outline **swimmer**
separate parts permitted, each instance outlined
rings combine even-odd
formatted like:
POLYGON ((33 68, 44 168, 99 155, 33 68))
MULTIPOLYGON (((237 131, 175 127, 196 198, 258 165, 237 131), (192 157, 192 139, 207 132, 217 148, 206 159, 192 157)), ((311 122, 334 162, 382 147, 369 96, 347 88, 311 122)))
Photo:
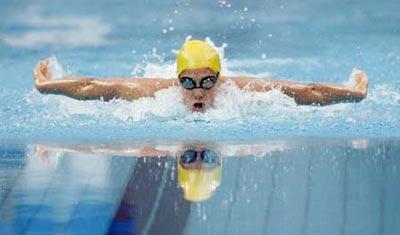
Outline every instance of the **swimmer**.
POLYGON ((279 89, 284 94, 294 99, 298 105, 327 105, 342 102, 359 102, 367 96, 368 86, 368 79, 366 73, 360 70, 354 70, 355 86, 348 86, 329 84, 313 84, 297 83, 292 81, 270 80, 251 77, 229 77, 221 74, 220 57, 216 50, 205 42, 198 40, 189 40, 184 43, 178 52, 176 60, 177 68, 177 78, 168 79, 152 78, 128 78, 96 79, 89 77, 78 77, 70 76, 55 80, 51 80, 52 75, 49 69, 49 60, 43 60, 39 62, 34 70, 34 80, 37 90, 44 94, 59 94, 82 100, 100 99, 106 101, 114 99, 136 100, 142 97, 153 97, 157 91, 174 86, 179 86, 183 97, 183 101, 188 110, 192 112, 204 112, 213 105, 218 89, 223 83, 230 82, 240 88, 248 91, 265 92, 275 89, 279 89))
MULTIPOLYGON (((163 161, 162 158, 173 157, 176 159, 177 184, 182 190, 182 197, 188 201, 195 202, 199 202, 207 200, 211 197, 221 184, 222 178, 223 158, 226 157, 266 156, 275 152, 282 152, 286 150, 292 149, 296 146, 291 142, 275 141, 270 141, 253 144, 234 144, 194 141, 177 144, 157 145, 134 143, 118 144, 106 145, 108 144, 94 145, 63 145, 39 144, 32 146, 30 154, 39 158, 40 162, 44 164, 53 164, 56 159, 64 154, 91 154, 99 156, 110 156, 129 157, 154 159, 156 157, 158 162, 163 161)), ((141 171, 145 174, 155 174, 150 171, 145 172, 141 171)), ((301 146, 307 146, 303 143, 301 146)), ((150 160, 148 164, 152 164, 150 160)))

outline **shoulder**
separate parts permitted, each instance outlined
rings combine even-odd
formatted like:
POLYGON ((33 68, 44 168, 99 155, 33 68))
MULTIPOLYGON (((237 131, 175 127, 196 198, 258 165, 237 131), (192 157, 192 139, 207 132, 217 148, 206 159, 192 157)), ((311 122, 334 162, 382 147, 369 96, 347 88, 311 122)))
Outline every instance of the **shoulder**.
POLYGON ((154 87, 167 88, 171 86, 178 85, 178 80, 173 78, 169 79, 163 78, 129 78, 125 79, 119 79, 118 82, 129 85, 136 85, 144 87, 154 87))
POLYGON ((250 84, 258 81, 262 79, 253 77, 238 76, 221 76, 221 82, 226 83, 224 82, 229 82, 233 83, 240 88, 242 88, 249 85, 250 84))

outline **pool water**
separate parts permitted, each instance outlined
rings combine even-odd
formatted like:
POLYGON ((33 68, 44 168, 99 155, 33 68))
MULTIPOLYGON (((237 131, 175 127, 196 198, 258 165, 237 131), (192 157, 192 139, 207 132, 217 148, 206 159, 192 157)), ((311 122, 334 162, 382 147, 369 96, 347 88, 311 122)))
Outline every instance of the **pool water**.
MULTIPOLYGON (((400 139, 385 140, 357 139, 315 139, 267 141, 250 144, 244 143, 207 143, 210 149, 221 153, 221 177, 218 185, 205 200, 198 202, 186 198, 179 180, 181 172, 177 169, 177 158, 172 155, 160 157, 150 156, 135 157, 133 152, 149 147, 161 150, 182 148, 183 144, 142 144, 134 143, 116 146, 95 145, 73 146, 48 144, 28 145, 6 145, 1 148, 0 234, 58 234, 62 233, 121 234, 295 234, 394 234, 400 233, 400 227, 397 221, 400 215, 399 190, 398 183, 400 179, 399 169, 400 165, 399 153, 400 139), (114 150, 114 155, 106 154, 105 149, 114 150), (133 155, 125 155, 128 149, 133 155)), ((194 148, 197 143, 190 143, 194 148)), ((203 142, 198 145, 206 146, 203 142)))
POLYGON ((184 140, 189 136, 193 139, 234 140, 264 139, 279 136, 330 136, 353 137, 398 136, 400 128, 400 105, 399 65, 400 57, 399 16, 400 4, 395 0, 382 3, 374 1, 304 1, 300 4, 296 1, 254 1, 250 3, 237 1, 218 1, 205 3, 201 1, 118 2, 78 1, 43 1, 39 3, 17 3, 3 0, 0 25, 0 69, 2 85, 0 89, 0 121, 5 124, 0 126, 0 136, 4 139, 73 141, 77 139, 84 139, 101 142, 110 141, 167 139, 184 140), (133 102, 116 101, 109 103, 98 101, 75 101, 66 97, 41 95, 33 89, 32 70, 39 59, 52 57, 59 67, 54 74, 55 78, 64 74, 100 77, 136 76, 155 77, 175 77, 174 53, 186 39, 191 38, 208 39, 223 53, 223 74, 250 75, 264 77, 290 79, 301 82, 347 83, 354 67, 366 70, 370 80, 369 97, 361 103, 340 104, 324 107, 296 106, 293 101, 277 92, 262 94, 240 91, 228 86, 217 100, 217 107, 204 115, 188 114, 182 106, 177 91, 173 89, 161 92, 154 98, 146 98, 133 102))
POLYGON ((400 75, 400 4, 397 0, 377 1, 308 1, 237 1, 223 0, 203 2, 198 0, 160 1, 49 1, 31 2, 2 0, 0 12, 0 234, 69 233, 115 234, 124 232, 140 234, 244 234, 399 234, 400 229, 396 222, 399 217, 399 184, 400 75), (175 77, 175 53, 182 43, 189 38, 204 39, 215 46, 223 59, 223 74, 294 80, 300 82, 351 84, 353 68, 365 69, 370 81, 368 97, 360 103, 344 103, 322 107, 312 106, 297 106, 292 99, 276 91, 266 93, 246 92, 229 85, 222 87, 216 100, 216 107, 203 114, 187 113, 176 88, 160 91, 152 98, 145 98, 132 102, 121 100, 103 101, 79 101, 60 96, 39 94, 33 87, 32 70, 40 59, 51 58, 54 79, 67 75, 106 77, 175 77), (191 202, 179 182, 178 151, 189 143, 218 150, 221 165, 218 169, 221 175, 211 183, 212 193, 202 202, 191 202))

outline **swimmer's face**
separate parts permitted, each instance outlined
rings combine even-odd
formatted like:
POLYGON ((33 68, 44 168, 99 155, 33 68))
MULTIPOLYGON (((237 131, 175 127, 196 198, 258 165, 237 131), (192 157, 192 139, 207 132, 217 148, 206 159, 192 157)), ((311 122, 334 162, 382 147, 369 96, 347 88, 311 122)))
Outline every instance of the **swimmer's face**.
POLYGON ((220 154, 214 150, 203 147, 190 147, 183 151, 178 152, 179 159, 179 163, 183 168, 188 169, 195 169, 199 170, 206 169, 204 170, 212 169, 220 165, 220 154))
MULTIPOLYGON (((190 90, 183 88, 181 82, 181 89, 183 96, 183 101, 185 105, 190 111, 195 112, 205 112, 206 109, 213 106, 216 93, 220 83, 220 79, 217 79, 216 84, 209 89, 196 88, 190 90)), ((210 69, 206 68, 202 68, 198 69, 186 69, 180 74, 179 79, 184 77, 193 79, 196 83, 197 86, 199 86, 202 80, 207 77, 214 76, 218 76, 215 72, 210 69)))

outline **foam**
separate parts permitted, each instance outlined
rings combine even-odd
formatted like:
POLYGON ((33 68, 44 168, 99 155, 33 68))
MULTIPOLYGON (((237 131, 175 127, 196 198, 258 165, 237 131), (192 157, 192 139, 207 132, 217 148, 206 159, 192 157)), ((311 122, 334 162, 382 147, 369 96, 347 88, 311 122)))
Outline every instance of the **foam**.
POLYGON ((242 90, 240 89, 231 82, 227 82, 221 86, 220 90, 217 95, 215 101, 215 108, 212 108, 209 112, 209 116, 218 119, 222 119, 235 117, 240 118, 248 115, 265 114, 269 112, 273 109, 276 111, 281 110, 285 110, 295 106, 295 103, 293 99, 283 94, 278 90, 274 90, 267 92, 254 92, 242 90))
MULTIPOLYGON (((230 130, 228 135, 232 138, 246 136, 246 132, 253 131, 258 132, 257 128, 266 129, 280 133, 281 128, 289 132, 303 133, 319 133, 319 130, 343 130, 342 126, 350 126, 352 131, 358 131, 361 127, 368 131, 368 127, 378 119, 382 122, 394 123, 398 121, 396 113, 382 111, 378 113, 377 109, 390 106, 397 107, 400 102, 400 92, 395 86, 385 85, 376 85, 371 87, 367 99, 359 103, 343 103, 321 107, 315 106, 298 106, 293 99, 283 94, 278 90, 272 90, 268 92, 256 92, 241 90, 232 83, 227 82, 220 87, 215 100, 215 107, 211 108, 204 113, 188 113, 182 101, 180 87, 173 87, 156 92, 154 97, 146 97, 133 101, 128 101, 117 99, 107 102, 97 101, 79 101, 62 96, 48 95, 41 95, 36 91, 31 92, 25 97, 31 108, 30 116, 38 117, 32 121, 50 123, 55 126, 68 125, 77 127, 82 126, 100 125, 139 128, 155 135, 163 133, 168 136, 190 135, 194 138, 202 133, 208 136, 211 130, 216 139, 220 135, 217 130, 230 130), (160 130, 159 125, 164 126, 160 130)), ((131 73, 137 76, 164 78, 175 77, 175 64, 170 61, 164 61, 164 55, 158 53, 157 49, 153 49, 145 55, 139 70, 136 64, 131 73)), ((232 66, 231 61, 225 58, 223 53, 228 44, 217 46, 209 39, 205 39, 221 53, 226 74, 238 74, 234 69, 236 65, 247 64, 249 60, 234 60, 232 66)), ((51 57, 50 68, 55 79, 70 73, 59 64, 56 57, 51 57)), ((354 74, 358 70, 354 70, 347 81, 347 85, 354 85, 354 74)), ((293 59, 285 62, 292 63, 298 63, 293 59)))
MULTIPOLYGON (((297 106, 293 99, 283 94, 278 90, 272 90, 268 92, 254 92, 242 90, 237 87, 232 83, 229 82, 222 85, 216 96, 215 103, 215 107, 208 110, 204 114, 200 113, 188 113, 183 105, 181 93, 178 87, 174 87, 156 92, 154 98, 150 97, 145 97, 135 101, 130 102, 122 100, 114 100, 107 103, 99 101, 79 101, 60 96, 43 96, 42 103, 48 102, 54 107, 58 107, 54 111, 65 117, 82 114, 101 118, 106 117, 127 122, 132 122, 144 120, 150 117, 154 118, 158 117, 167 118, 184 118, 188 121, 199 120, 221 120, 234 119, 259 118, 284 121, 291 117, 314 114, 318 111, 324 118, 334 118, 349 109, 349 104, 340 104, 323 107, 307 106, 297 106)), ((144 77, 159 78, 171 78, 175 76, 175 63, 164 62, 164 55, 157 54, 157 49, 153 49, 144 57, 143 64, 135 66, 131 73, 138 76, 142 73, 144 77)), ((221 55, 222 62, 225 69, 225 73, 236 75, 236 71, 228 69, 236 66, 231 66, 231 61, 224 57, 224 50, 229 46, 225 43, 219 47, 214 44, 210 39, 206 38, 206 41, 217 49, 221 55)), ((56 57, 50 57, 50 67, 54 78, 58 78, 68 74, 58 62, 56 57)), ((234 60, 233 64, 240 64, 238 60, 234 60)), ((294 60, 287 60, 288 63, 294 63, 294 60)))
POLYGON ((375 85, 374 89, 370 89, 367 99, 371 102, 381 105, 399 105, 400 103, 400 89, 394 85, 386 84, 375 85))
POLYGON ((46 106, 46 113, 51 113, 54 115, 44 115, 52 120, 67 118, 82 115, 90 116, 94 118, 113 120, 117 120, 129 123, 130 122, 143 120, 153 116, 169 118, 186 116, 186 109, 183 105, 179 91, 177 87, 172 87, 167 89, 156 92, 154 98, 142 98, 132 102, 118 99, 107 102, 97 100, 87 101, 74 100, 64 96, 48 95, 44 96, 39 94, 35 91, 31 92, 27 95, 26 100, 32 105, 46 106))
POLYGON ((49 64, 49 71, 51 72, 52 78, 50 79, 58 79, 68 75, 71 75, 71 72, 64 69, 61 64, 60 65, 56 57, 57 56, 51 56, 53 57, 48 58, 49 64))

